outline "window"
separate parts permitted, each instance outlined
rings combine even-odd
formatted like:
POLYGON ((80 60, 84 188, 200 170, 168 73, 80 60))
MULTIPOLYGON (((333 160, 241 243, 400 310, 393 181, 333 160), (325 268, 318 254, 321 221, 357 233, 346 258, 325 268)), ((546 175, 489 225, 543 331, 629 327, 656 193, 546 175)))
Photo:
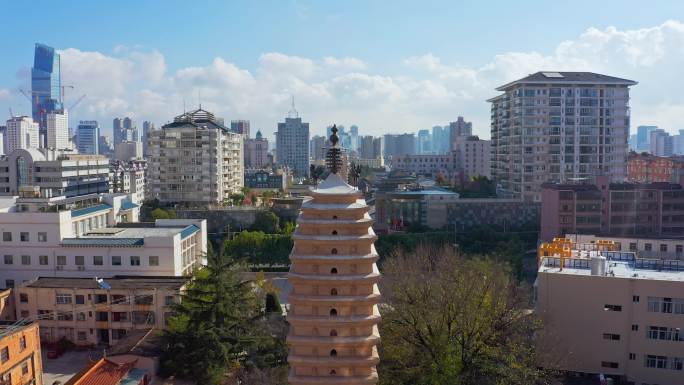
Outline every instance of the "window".
POLYGON ((56 304, 71 304, 72 302, 72 295, 70 294, 65 294, 57 293, 56 296, 56 304))
POLYGON ((114 266, 121 266, 121 256, 111 256, 112 260, 111 264, 114 266))
POLYGON ((334 247, 331 251, 332 256, 333 255, 337 255, 338 253, 337 249, 335 248, 334 247))
POLYGON ((644 248, 645 251, 652 251, 652 244, 650 243, 645 243, 644 248))
POLYGON ((330 292, 331 297, 332 296, 334 296, 338 295, 338 292, 336 288, 332 288, 330 292))
POLYGON ((603 339, 606 340, 620 340, 620 335, 618 334, 604 333, 603 335, 603 339))
POLYGON ((140 257, 138 256, 131 256, 130 259, 130 265, 133 266, 140 266, 140 257))
POLYGON ((20 241, 23 242, 29 242, 29 233, 27 232, 20 232, 20 241))
POLYGON ((27 293, 20 293, 20 302, 23 303, 27 303, 29 302, 27 293))
POLYGON ((684 252, 684 245, 679 244, 677 245, 676 246, 676 253, 680 253, 684 252))
POLYGON ((62 321, 73 321, 73 313, 69 312, 60 312, 58 313, 57 314, 57 320, 62 321))
POLYGON ((337 230, 333 230, 332 233, 332 235, 338 235, 338 234, 337 230))
POLYGON ((149 305, 153 304, 153 296, 151 295, 136 295, 134 299, 134 303, 137 305, 149 305))
POLYGON ((107 295, 105 294, 96 294, 94 297, 94 303, 96 304, 100 304, 107 303, 107 295))
POLYGON ((20 315, 21 318, 24 319, 29 317, 29 311, 27 310, 21 310, 20 315))
POLYGON ((148 262, 149 266, 159 266, 159 257, 157 256, 149 256, 149 258, 148 262))
POLYGON ((635 252, 636 250, 637 252, 637 243, 629 243, 629 251, 635 252))
POLYGON ((37 236, 38 242, 47 242, 47 233, 45 232, 38 232, 37 236))
POLYGON ((22 255, 21 257, 22 265, 30 265, 31 263, 31 256, 29 255, 22 255))
POLYGON ((666 252, 668 251, 668 247, 667 244, 660 244, 660 251, 662 252, 666 252))
POLYGON ((639 327, 638 324, 632 324, 632 331, 638 331, 639 327))
POLYGON ((8 347, 5 347, 0 350, 0 363, 6 363, 8 360, 9 362, 9 351, 8 347))
POLYGON ((83 304, 85 303, 85 299, 84 295, 75 295, 75 303, 78 304, 83 304))
POLYGON ((25 360, 21 365, 21 371, 22 375, 27 375, 29 372, 29 367, 27 362, 25 360))
POLYGON ((610 362, 602 361, 601 364, 602 367, 607 368, 611 368, 615 369, 619 367, 619 364, 615 362, 610 362))
POLYGON ((87 333, 84 331, 78 331, 77 334, 77 340, 81 341, 85 341, 87 338, 87 333))
POLYGON ((143 324, 148 325, 155 325, 155 313, 151 311, 132 311, 132 320, 134 324, 139 325, 143 324))
POLYGON ((128 299, 129 298, 124 295, 117 294, 113 294, 112 296, 111 294, 111 300, 112 304, 127 304, 129 303, 128 299))
POLYGON ((330 316, 334 316, 333 317, 338 315, 338 314, 337 310, 333 308, 333 309, 330 310, 330 316))
POLYGON ((172 306, 175 302, 174 297, 172 296, 165 296, 165 306, 172 306))
POLYGON ((86 316, 84 312, 80 312, 78 313, 77 314, 77 321, 84 321, 86 320, 86 316))
POLYGON ((66 265, 66 256, 57 256, 57 265, 62 266, 66 265))
POLYGON ((10 232, 3 232, 3 241, 6 242, 11 242, 12 240, 12 233, 10 232))
POLYGON ((50 310, 40 309, 36 312, 38 312, 38 316, 42 319, 53 320, 53 312, 50 310))
POLYGON ((27 347, 26 338, 25 336, 22 336, 20 339, 19 343, 20 347, 20 351, 24 351, 26 348, 27 347))
POLYGON ((336 330, 334 329, 333 328, 330 332, 330 336, 333 337, 339 336, 338 335, 338 334, 336 330))
POLYGON ((614 311, 619 312, 622 310, 622 306, 620 305, 613 305, 608 304, 604 305, 604 310, 607 311, 614 311))
POLYGON ((684 368, 684 359, 680 357, 673 357, 672 360, 671 365, 671 369, 673 370, 682 371, 684 368))
POLYGON ((75 265, 79 266, 83 266, 84 264, 84 256, 75 255, 75 265))
POLYGON ((640 298, 638 295, 633 295, 633 302, 639 302, 640 298))
POLYGON ((103 322, 104 322, 108 321, 109 317, 108 316, 108 312, 96 312, 95 315, 96 321, 103 322))
POLYGON ((12 265, 13 263, 13 256, 11 255, 4 255, 4 264, 7 265, 12 265))
POLYGON ((112 312, 112 320, 113 322, 117 322, 128 321, 129 317, 128 316, 128 312, 112 312))
POLYGON ((333 267, 334 268, 331 268, 330 274, 334 274, 333 275, 338 273, 338 272, 337 268, 333 267))
POLYGON ((5 287, 8 288, 14 288, 15 284, 15 281, 12 279, 6 279, 5 282, 5 287))
POLYGON ((337 351, 334 349, 333 348, 330 352, 330 356, 332 357, 336 357, 337 355, 337 351))
POLYGON ((93 265, 98 266, 102 266, 103 264, 103 256, 93 256, 93 265))
POLYGON ((48 265, 48 256, 46 255, 40 255, 39 258, 39 264, 42 265, 48 265))
POLYGON ((330 375, 333 376, 337 375, 336 374, 336 372, 334 369, 330 371, 330 375))

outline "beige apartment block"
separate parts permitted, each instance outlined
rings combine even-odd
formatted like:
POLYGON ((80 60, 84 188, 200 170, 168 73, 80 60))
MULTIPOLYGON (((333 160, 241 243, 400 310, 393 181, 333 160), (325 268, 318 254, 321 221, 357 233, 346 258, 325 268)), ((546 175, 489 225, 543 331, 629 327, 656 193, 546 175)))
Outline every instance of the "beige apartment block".
POLYGON ((84 278, 42 277, 20 284, 14 291, 17 315, 20 319, 39 319, 41 342, 53 342, 65 338, 78 345, 91 345, 100 344, 113 345, 133 330, 165 329, 174 304, 178 302, 187 281, 186 277, 164 277, 116 276, 104 279, 84 278))
POLYGON ((541 341, 542 355, 546 366, 559 368, 566 371, 614 376, 631 384, 675 385, 684 383, 684 265, 682 261, 637 258, 633 252, 584 250, 567 257, 552 256, 542 257, 535 286, 536 309, 544 324, 544 337, 541 341))
POLYGON ((375 263, 378 256, 373 244, 376 236, 371 227, 372 221, 368 213, 368 207, 357 189, 348 185, 338 174, 334 172, 311 193, 312 198, 304 202, 294 235, 295 243, 291 256, 292 264, 288 278, 293 288, 289 298, 291 307, 288 319, 291 326, 287 341, 290 347, 288 359, 290 365, 289 384, 297 385, 345 384, 349 385, 376 384, 378 380, 376 366, 379 360, 377 349, 380 338, 377 326, 380 316, 377 305, 381 298, 377 284, 381 276, 375 263))

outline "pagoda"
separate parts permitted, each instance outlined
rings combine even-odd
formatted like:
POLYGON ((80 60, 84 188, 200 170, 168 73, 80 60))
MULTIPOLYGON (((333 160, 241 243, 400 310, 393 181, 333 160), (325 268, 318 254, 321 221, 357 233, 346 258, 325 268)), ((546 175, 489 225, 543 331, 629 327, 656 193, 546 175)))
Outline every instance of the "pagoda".
POLYGON ((290 308, 287 319, 291 323, 288 337, 290 370, 288 380, 291 385, 316 385, 333 384, 348 385, 377 384, 378 377, 376 369, 379 359, 377 348, 380 338, 377 325, 380 320, 378 305, 380 298, 378 283, 380 276, 376 263, 378 256, 373 243, 377 238, 371 227, 372 223, 367 206, 358 189, 347 184, 339 174, 341 159, 336 126, 333 126, 326 162, 331 174, 310 193, 312 198, 304 202, 294 235, 294 246, 290 257, 291 265, 288 279, 293 289, 289 296, 290 308))

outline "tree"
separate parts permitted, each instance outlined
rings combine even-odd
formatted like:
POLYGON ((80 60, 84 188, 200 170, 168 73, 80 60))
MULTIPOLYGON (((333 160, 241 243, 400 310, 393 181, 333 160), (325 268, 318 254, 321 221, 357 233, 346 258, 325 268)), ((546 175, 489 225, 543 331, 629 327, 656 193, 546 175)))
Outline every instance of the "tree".
POLYGON ((262 300, 258 296, 251 282, 242 278, 245 266, 234 261, 231 257, 209 253, 207 266, 198 272, 189 284, 179 304, 174 307, 175 315, 171 317, 168 329, 163 334, 161 362, 161 374, 167 376, 172 375, 194 379, 197 383, 215 385, 223 383, 226 376, 249 371, 251 367, 273 368, 284 365, 285 352, 283 343, 275 340, 263 327, 264 314, 261 307, 262 300), (263 355, 255 357, 256 352, 263 355))
POLYGON ((162 219, 175 219, 176 217, 176 213, 172 210, 170 209, 156 208, 155 209, 151 211, 151 217, 153 220, 162 219))
POLYGON ((469 258, 456 254, 453 249, 422 246, 412 253, 401 253, 385 262, 382 292, 386 302, 382 312, 383 319, 380 331, 382 337, 380 373, 381 384, 399 385, 403 384, 430 385, 455 384, 536 384, 545 378, 545 373, 537 368, 535 346, 532 337, 539 328, 539 321, 525 309, 529 299, 511 276, 507 267, 499 262, 486 258, 469 258))
POLYGON ((261 211, 257 213, 257 214, 254 222, 250 228, 253 231, 261 231, 265 233, 273 234, 278 233, 280 229, 279 224, 279 219, 277 215, 270 211, 261 211))

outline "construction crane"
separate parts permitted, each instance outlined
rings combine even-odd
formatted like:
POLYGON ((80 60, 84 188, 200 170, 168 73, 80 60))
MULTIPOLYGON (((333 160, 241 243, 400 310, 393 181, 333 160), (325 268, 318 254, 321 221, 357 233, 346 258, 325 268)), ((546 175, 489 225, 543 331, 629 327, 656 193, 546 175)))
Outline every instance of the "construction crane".
POLYGON ((86 94, 84 94, 78 98, 68 109, 69 110, 71 110, 75 108, 86 96, 86 94))

